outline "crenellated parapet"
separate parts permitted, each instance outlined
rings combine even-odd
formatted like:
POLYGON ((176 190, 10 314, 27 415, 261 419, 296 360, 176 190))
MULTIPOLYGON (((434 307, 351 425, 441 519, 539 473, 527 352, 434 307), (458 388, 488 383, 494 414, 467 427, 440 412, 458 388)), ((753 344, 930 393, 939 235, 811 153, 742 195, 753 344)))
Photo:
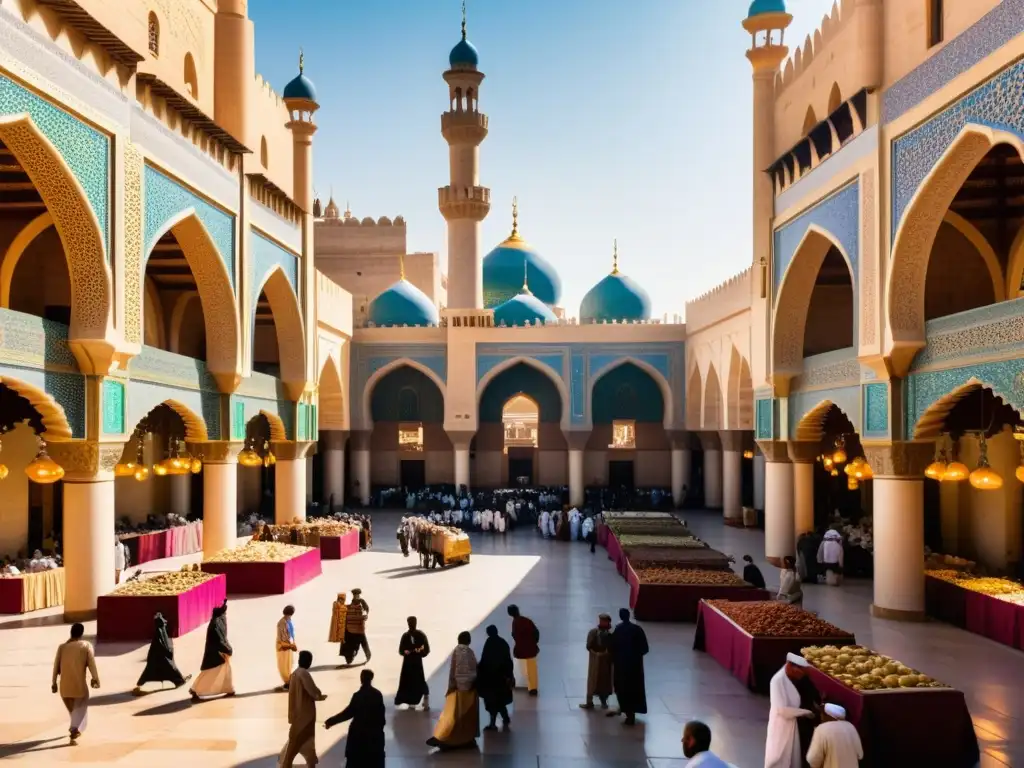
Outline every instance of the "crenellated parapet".
POLYGON ((751 301, 751 290, 752 268, 747 268, 704 294, 686 303, 686 323, 691 332, 707 327, 728 318, 749 310, 751 301))
POLYGON ((813 33, 806 36, 802 45, 797 46, 783 68, 776 77, 776 94, 781 97, 785 90, 796 82, 811 66, 817 58, 824 58, 823 51, 832 45, 834 41, 840 38, 843 31, 850 25, 855 9, 855 0, 844 0, 840 2, 834 2, 829 13, 824 16, 820 25, 813 33))

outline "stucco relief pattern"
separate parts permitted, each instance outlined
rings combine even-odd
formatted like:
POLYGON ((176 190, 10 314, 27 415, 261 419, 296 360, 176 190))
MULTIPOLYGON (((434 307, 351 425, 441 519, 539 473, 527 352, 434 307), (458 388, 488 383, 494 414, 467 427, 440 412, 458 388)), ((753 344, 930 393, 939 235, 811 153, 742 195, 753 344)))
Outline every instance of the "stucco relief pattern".
POLYGON ((946 85, 958 76, 1010 41, 1024 30, 1024 0, 1003 0, 972 26, 948 42, 933 55, 929 56, 923 63, 895 83, 884 93, 882 106, 883 122, 887 123, 897 119, 946 85))
POLYGON ((124 149, 124 236, 123 258, 124 262, 124 336, 127 343, 142 344, 142 305, 143 209, 142 190, 144 161, 141 153, 131 142, 126 142, 124 149))
POLYGON ((51 370, 63 370, 69 372, 79 372, 77 362, 68 345, 68 327, 64 324, 7 309, 0 309, 0 351, 5 362, 51 370))
POLYGON ((918 478, 922 477, 925 469, 934 458, 934 448, 931 443, 895 442, 890 444, 874 445, 864 445, 865 457, 872 468, 875 477, 907 477, 918 478))
POLYGON ((957 388, 974 380, 990 388, 995 394, 1020 413, 1024 413, 1024 357, 1000 362, 986 363, 937 371, 911 374, 906 381, 906 434, 912 435, 920 419, 931 406, 957 388))
POLYGON ((889 434, 889 409, 888 384, 879 382, 863 385, 864 405, 864 437, 883 437, 889 434))
POLYGON ((967 124, 974 123, 1008 131, 1024 138, 1024 60, 1015 64, 959 99, 943 111, 893 142, 892 155, 893 192, 891 230, 894 238, 912 197, 940 158, 967 124))
POLYGON ((860 177, 861 193, 860 209, 861 231, 860 243, 861 253, 859 258, 860 266, 860 308, 859 317, 861 325, 860 334, 860 343, 869 346, 874 345, 876 341, 877 308, 876 303, 876 249, 875 176, 873 170, 869 170, 860 177))
POLYGON ((47 452, 67 473, 65 482, 77 479, 91 479, 102 473, 111 473, 123 454, 124 442, 104 443, 77 441, 49 443, 47 452))
POLYGON ((78 187, 63 169, 55 151, 43 141, 34 124, 27 120, 5 123, 0 119, 0 137, 14 153, 47 203, 64 248, 70 274, 72 301, 72 330, 78 338, 104 338, 109 320, 111 293, 103 235, 87 207, 90 203, 83 199, 78 187))
POLYGON ((850 260, 856 285, 858 269, 860 232, 859 231, 859 183, 855 181, 813 206, 775 231, 774 235, 773 274, 773 291, 777 294, 787 269, 810 226, 814 225, 830 233, 841 246, 850 260))
POLYGON ((145 203, 144 250, 148 257, 160 236, 166 231, 168 222, 178 217, 185 211, 192 208, 209 233, 229 276, 233 288, 235 284, 235 250, 234 217, 217 208, 151 166, 146 165, 144 175, 144 199, 145 203))
POLYGON ((828 364, 809 367, 811 358, 805 359, 805 368, 803 373, 793 381, 792 390, 798 390, 853 383, 860 381, 861 367, 855 356, 846 359, 828 363, 828 364))
POLYGON ((170 387, 218 392, 217 382, 210 373, 205 362, 152 347, 143 346, 141 351, 129 361, 128 371, 131 379, 162 384, 170 387))
POLYGON ((16 115, 27 113, 39 130, 53 145, 63 158, 71 172, 79 182, 99 223, 103 252, 107 254, 109 223, 108 191, 110 174, 110 143, 108 137, 6 77, 0 74, 0 115, 16 115))
POLYGON ((918 370, 938 363, 982 355, 1019 354, 1024 341, 1024 299, 1016 299, 929 321, 926 325, 927 345, 914 360, 911 370, 918 370))

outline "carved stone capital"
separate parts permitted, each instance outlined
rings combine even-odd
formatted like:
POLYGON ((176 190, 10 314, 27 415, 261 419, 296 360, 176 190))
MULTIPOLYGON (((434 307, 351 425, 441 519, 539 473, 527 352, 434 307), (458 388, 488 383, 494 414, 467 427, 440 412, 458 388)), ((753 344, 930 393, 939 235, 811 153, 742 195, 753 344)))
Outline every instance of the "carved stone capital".
POLYGON ((799 463, 813 463, 821 452, 821 448, 820 443, 808 441, 791 441, 787 444, 789 457, 792 462, 799 463))
POLYGON ((727 430, 718 432, 719 437, 723 451, 730 452, 740 452, 745 449, 747 440, 747 433, 739 430, 727 430))
POLYGON ((186 444, 187 449, 192 455, 200 457, 204 464, 227 464, 236 463, 238 455, 245 445, 241 442, 219 441, 208 441, 206 442, 190 442, 186 444))
POLYGON ((567 442, 569 450, 584 450, 588 442, 591 435, 591 430, 565 430, 563 433, 567 442))
POLYGON ((790 461, 787 443, 783 441, 758 441, 757 445, 767 462, 776 463, 789 463, 790 461))
POLYGON ((310 456, 315 455, 317 445, 315 442, 295 441, 274 441, 271 445, 274 454, 278 461, 295 461, 302 460, 310 456))
POLYGON ((686 430, 667 430, 666 433, 670 441, 672 450, 692 450, 693 446, 693 433, 686 430))
POLYGON ((448 436, 455 450, 468 450, 475 434, 475 430, 446 430, 448 436))
POLYGON ((722 448, 722 443, 718 432, 709 432, 703 431, 697 433, 699 440, 704 451, 720 451, 722 448))
POLYGON ((925 469, 934 459, 934 442, 924 442, 862 443, 866 457, 875 477, 888 477, 914 479, 922 477, 925 469))
POLYGON ((320 443, 324 452, 333 451, 343 451, 350 435, 347 431, 337 430, 320 430, 319 435, 320 443))
POLYGON ((114 467, 120 462, 124 449, 124 442, 99 443, 92 441, 64 441, 47 443, 47 454, 65 470, 64 480, 70 482, 100 482, 112 480, 114 467))

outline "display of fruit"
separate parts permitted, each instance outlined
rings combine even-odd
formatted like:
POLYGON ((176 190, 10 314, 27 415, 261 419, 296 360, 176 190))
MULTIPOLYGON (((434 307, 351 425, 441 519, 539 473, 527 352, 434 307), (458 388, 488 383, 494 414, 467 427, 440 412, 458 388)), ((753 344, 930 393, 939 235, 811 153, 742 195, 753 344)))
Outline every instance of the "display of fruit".
POLYGON ((730 570, 730 561, 727 556, 715 550, 708 548, 634 547, 627 547, 625 551, 628 559, 634 569, 648 567, 664 567, 693 568, 705 570, 730 570))
POLYGON ((706 548, 707 544, 694 536, 626 534, 621 537, 617 537, 622 547, 634 546, 653 547, 698 548, 706 548))
POLYGON ((725 570, 709 570, 688 568, 660 567, 634 568, 641 584, 680 585, 699 585, 729 587, 750 587, 748 583, 731 571, 725 570))
POLYGON ((181 594, 212 579, 216 578, 217 574, 204 573, 198 570, 183 571, 162 573, 150 578, 129 581, 117 587, 111 595, 117 596, 172 596, 181 594))
POLYGON ((946 688, 947 686, 887 656, 882 655, 862 646, 841 646, 828 645, 803 648, 800 653, 816 668, 857 691, 873 691, 906 688, 946 688))
POLYGON ((606 521, 610 521, 616 519, 633 519, 658 518, 662 519, 673 518, 672 514, 667 512, 647 511, 607 511, 603 513, 606 521))
POLYGON ((1024 585, 1005 578, 975 576, 952 569, 938 569, 936 570, 926 570, 926 575, 951 583, 968 590, 995 597, 1007 597, 1017 595, 1024 595, 1024 585))
POLYGON ((354 530, 358 530, 358 526, 351 523, 330 518, 313 519, 298 523, 293 523, 285 525, 271 525, 266 527, 274 534, 275 540, 280 535, 286 536, 293 531, 301 533, 314 533, 320 536, 342 536, 354 530))
POLYGON ((619 540, 624 536, 631 535, 647 535, 681 537, 693 536, 687 529, 678 523, 667 521, 654 521, 651 525, 646 521, 642 524, 627 522, 608 526, 619 540))
POLYGON ((751 601, 733 602, 721 600, 707 601, 719 611, 727 616, 745 631, 756 637, 819 638, 848 638, 853 639, 853 635, 819 618, 813 614, 790 604, 776 601, 751 601))
POLYGON ((285 562, 310 551, 310 547, 301 546, 276 542, 251 541, 242 547, 224 549, 205 559, 204 562, 230 563, 251 562, 285 562))
POLYGON ((970 571, 974 570, 977 562, 956 556, 937 553, 930 553, 926 555, 925 565, 926 569, 949 569, 961 571, 970 571))

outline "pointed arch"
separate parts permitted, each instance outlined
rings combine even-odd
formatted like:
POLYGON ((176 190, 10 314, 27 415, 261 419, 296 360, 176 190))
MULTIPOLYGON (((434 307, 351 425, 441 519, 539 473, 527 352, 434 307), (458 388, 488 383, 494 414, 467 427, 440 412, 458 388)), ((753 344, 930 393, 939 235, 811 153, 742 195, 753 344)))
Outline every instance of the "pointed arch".
POLYGON ((648 375, 660 389, 663 400, 663 424, 666 429, 671 428, 674 411, 671 387, 662 373, 647 362, 631 356, 626 356, 605 366, 590 377, 590 389, 588 395, 588 401, 592 399, 593 393, 599 380, 609 373, 626 365, 634 366, 648 375))
MULTIPOLYGON (((273 316, 276 329, 280 367, 280 377, 291 399, 298 400, 306 386, 306 347, 303 320, 297 297, 283 269, 276 264, 264 277, 254 294, 258 296, 262 293, 266 294, 273 316)), ((252 310, 252 328, 255 333, 255 322, 256 306, 252 310)))
POLYGON ((423 364, 411 358, 403 357, 394 360, 376 370, 367 380, 364 386, 362 396, 362 410, 363 423, 366 428, 372 428, 373 423, 371 407, 372 394, 376 384, 393 371, 402 367, 409 367, 423 374, 433 382, 442 395, 442 399, 446 399, 446 387, 444 382, 438 374, 423 364))
POLYGON ((559 394, 562 410, 560 422, 564 430, 567 428, 570 421, 571 409, 571 402, 568 389, 560 374, 546 364, 532 357, 526 356, 516 356, 505 360, 496 365, 480 378, 477 384, 476 397, 476 407, 478 415, 483 395, 491 381, 505 371, 519 364, 525 364, 542 373, 551 380, 559 394))
MULTIPOLYGON (((224 392, 233 392, 241 377, 241 344, 239 314, 231 279, 220 253, 208 231, 192 207, 167 220, 151 239, 141 268, 143 276, 156 243, 169 231, 173 234, 195 279, 196 287, 203 309, 206 337, 207 366, 224 392)), ((172 337, 175 325, 172 321, 172 337)))
POLYGON ((813 106, 809 105, 805 114, 802 131, 803 136, 807 134, 819 123, 814 111, 813 106))
POLYGON ((1015 237, 1009 252, 1006 276, 1005 296, 1009 299, 1024 297, 1024 225, 1022 225, 1015 237))
POLYGON ((144 284, 145 297, 140 307, 142 314, 143 342, 154 341, 153 345, 162 349, 167 348, 167 337, 165 324, 160 302, 158 290, 151 279, 145 279, 144 284), (147 340, 146 329, 151 329, 155 338, 147 340))
POLYGON ((894 236, 887 285, 887 311, 893 346, 891 356, 894 375, 904 376, 918 351, 925 346, 925 288, 928 264, 937 233, 956 195, 970 175, 990 150, 998 144, 1009 144, 1024 160, 1024 142, 1014 134, 987 126, 971 123, 965 125, 921 183, 908 204, 894 236))
POLYGON ((172 352, 179 353, 180 345, 181 328, 189 305, 191 301, 199 296, 197 291, 184 291, 179 295, 175 301, 171 316, 169 337, 167 345, 172 352))
POLYGON ((41 437, 47 441, 63 441, 72 439, 72 430, 62 406, 48 393, 22 380, 5 375, 0 375, 0 384, 4 385, 25 399, 40 415, 44 429, 41 437))
POLYGON ((347 421, 345 412, 344 391, 339 362, 333 354, 326 358, 318 379, 318 429, 323 430, 343 430, 347 428, 347 421))
MULTIPOLYGON (((28 114, 0 116, 0 138, 12 152, 38 191, 52 218, 63 246, 71 282, 71 318, 69 337, 71 348, 78 351, 77 339, 105 340, 111 325, 111 274, 107 263, 105 243, 99 222, 81 185, 55 147, 37 128, 28 114)), ((92 372, 94 357, 83 350, 81 354, 76 354, 84 368, 92 372)))
POLYGON ((834 82, 830 91, 826 115, 832 115, 842 105, 843 101, 842 95, 838 83, 834 82))
POLYGON ((807 318, 815 285, 824 260, 832 248, 836 249, 842 257, 849 272, 851 287, 856 285, 855 275, 849 257, 836 237, 820 226, 812 224, 803 237, 784 273, 778 291, 773 316, 771 340, 772 350, 771 366, 773 382, 781 392, 787 391, 789 380, 803 369, 803 352, 807 318))
POLYGON ((704 384, 702 424, 702 430, 717 430, 722 428, 722 387, 714 363, 710 363, 704 384))
POLYGON ((753 392, 752 379, 748 362, 739 352, 734 344, 730 353, 729 379, 727 398, 727 428, 731 430, 748 430, 753 429, 753 392))
POLYGON ((695 364, 688 379, 686 394, 686 428, 690 430, 699 430, 701 426, 703 386, 699 366, 695 364))
POLYGON ((796 441, 819 442, 825 435, 824 425, 826 419, 833 408, 838 409, 848 420, 849 417, 840 407, 830 400, 824 399, 802 416, 797 423, 795 430, 795 437, 796 441))
POLYGON ((1024 418, 1023 413, 1013 405, 1014 400, 995 386, 976 377, 972 377, 968 380, 931 404, 920 416, 914 426, 913 439, 918 440, 936 439, 942 434, 946 418, 958 403, 973 392, 980 389, 988 389, 1001 402, 1013 408, 1024 418))
POLYGON ((944 222, 949 224, 964 236, 976 250, 988 270, 993 286, 994 302, 1000 302, 1006 299, 1007 295, 1003 272, 999 258, 986 237, 974 224, 953 210, 947 210, 943 218, 944 222))
POLYGON ((0 307, 10 308, 11 302, 11 287, 19 260, 30 245, 44 231, 54 224, 50 211, 46 211, 27 223, 15 237, 2 258, 0 265, 0 307))
POLYGON ((208 441, 208 434, 207 427, 204 420, 183 403, 172 399, 167 399, 162 404, 168 407, 182 419, 185 427, 185 439, 189 442, 208 441))

